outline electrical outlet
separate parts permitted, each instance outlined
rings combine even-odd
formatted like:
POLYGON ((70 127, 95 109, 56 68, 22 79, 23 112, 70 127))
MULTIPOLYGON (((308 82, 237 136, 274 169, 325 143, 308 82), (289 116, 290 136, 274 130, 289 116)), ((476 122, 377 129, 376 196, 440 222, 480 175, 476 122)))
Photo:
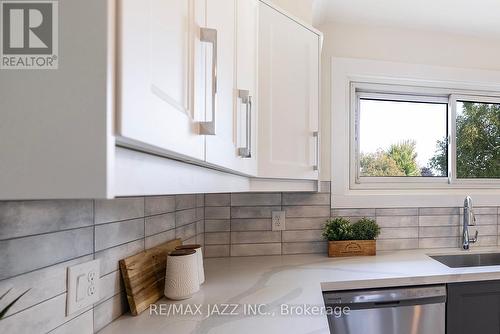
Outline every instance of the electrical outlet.
POLYGON ((67 298, 67 307, 66 314, 69 315, 95 303, 99 300, 99 294, 100 260, 94 260, 88 262, 76 265, 68 268, 67 279, 68 277, 67 298))
POLYGON ((275 231, 285 230, 285 211, 273 211, 272 214, 272 230, 275 231))

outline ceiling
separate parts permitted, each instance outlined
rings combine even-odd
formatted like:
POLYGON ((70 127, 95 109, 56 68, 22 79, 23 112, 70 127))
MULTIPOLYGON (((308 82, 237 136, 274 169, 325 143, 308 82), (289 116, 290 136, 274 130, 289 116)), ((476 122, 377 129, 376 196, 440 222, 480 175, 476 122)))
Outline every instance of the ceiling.
POLYGON ((331 22, 336 22, 394 27, 402 27, 410 29, 420 29, 478 36, 500 38, 500 0, 314 0, 313 19, 315 26, 331 22))

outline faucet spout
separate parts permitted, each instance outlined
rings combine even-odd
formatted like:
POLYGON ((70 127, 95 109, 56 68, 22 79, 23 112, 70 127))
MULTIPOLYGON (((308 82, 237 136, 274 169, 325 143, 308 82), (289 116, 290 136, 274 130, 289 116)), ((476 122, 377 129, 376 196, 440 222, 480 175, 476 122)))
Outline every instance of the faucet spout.
POLYGON ((476 230, 474 238, 470 238, 469 233, 468 227, 475 225, 475 217, 473 213, 473 206, 471 197, 467 196, 464 201, 464 205, 463 212, 464 210, 463 223, 462 244, 462 248, 467 251, 470 247, 470 244, 477 242, 478 238, 478 231, 476 230))

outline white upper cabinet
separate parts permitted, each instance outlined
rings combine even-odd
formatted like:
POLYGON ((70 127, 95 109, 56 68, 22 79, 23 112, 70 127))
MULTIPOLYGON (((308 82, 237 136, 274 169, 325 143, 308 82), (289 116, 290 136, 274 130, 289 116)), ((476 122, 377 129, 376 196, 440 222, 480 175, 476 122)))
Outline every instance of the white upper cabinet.
POLYGON ((259 176, 273 178, 308 179, 317 179, 319 162, 319 137, 318 133, 319 113, 319 76, 321 36, 268 5, 260 2, 259 68, 259 176))
POLYGON ((203 160, 205 139, 199 132, 199 122, 204 121, 204 91, 200 92, 195 83, 204 81, 204 63, 196 60, 202 59, 198 28, 204 25, 204 10, 203 1, 187 0, 125 0, 118 2, 118 19, 117 40, 118 44, 117 89, 117 134, 121 140, 131 141, 135 145, 142 145, 171 154, 203 160), (195 93, 202 94, 200 98, 195 98, 195 93))
MULTIPOLYGON (((214 165, 250 175, 256 175, 255 132, 256 111, 255 107, 257 68, 257 39, 258 9, 257 2, 253 0, 207 0, 207 27, 217 31, 217 53, 207 51, 207 64, 216 64, 217 68, 216 79, 216 94, 215 113, 212 109, 212 103, 207 103, 205 116, 207 121, 215 123, 215 132, 206 136, 206 162, 214 165), (216 63, 213 62, 212 56, 217 56, 216 63)), ((211 100, 212 87, 215 83, 211 79, 212 69, 207 68, 207 101, 211 100)))

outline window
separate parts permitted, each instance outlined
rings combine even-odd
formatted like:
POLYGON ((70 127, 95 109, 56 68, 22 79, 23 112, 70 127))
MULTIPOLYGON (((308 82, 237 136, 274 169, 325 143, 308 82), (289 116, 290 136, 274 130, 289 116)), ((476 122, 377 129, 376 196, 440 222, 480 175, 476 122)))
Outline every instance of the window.
POLYGON ((456 104, 455 136, 456 140, 456 175, 458 179, 472 179, 476 178, 491 179, 500 178, 500 103, 488 103, 462 100, 458 100, 456 104))
POLYGON ((403 87, 399 93, 395 88, 380 85, 380 89, 375 89, 373 83, 366 90, 362 84, 354 88, 355 97, 353 108, 353 128, 354 132, 351 156, 353 160, 351 164, 354 184, 399 185, 407 183, 420 184, 440 184, 495 182, 500 178, 500 98, 475 95, 456 95, 462 92, 403 87))

